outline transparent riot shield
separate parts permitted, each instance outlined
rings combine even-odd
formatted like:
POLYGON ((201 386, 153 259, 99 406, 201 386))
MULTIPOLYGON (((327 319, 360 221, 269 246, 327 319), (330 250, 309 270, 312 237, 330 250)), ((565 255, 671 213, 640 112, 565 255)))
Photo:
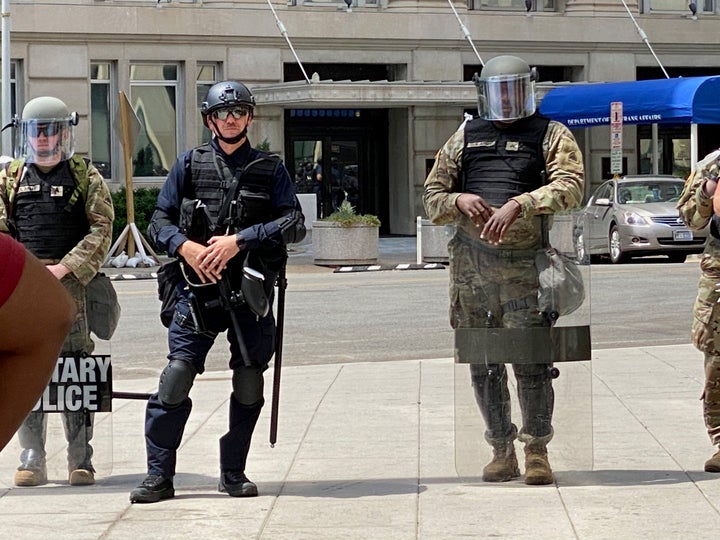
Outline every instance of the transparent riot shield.
POLYGON ((567 257, 566 264, 575 264, 583 283, 583 297, 577 302, 558 300, 556 309, 546 306, 547 326, 527 328, 459 328, 455 330, 455 443, 456 469, 460 477, 480 479, 484 468, 493 458, 493 451, 512 441, 517 455, 522 481, 524 472, 524 446, 530 441, 547 443, 548 458, 556 478, 561 478, 563 471, 591 470, 593 465, 592 385, 590 322, 590 259, 577 260, 575 247, 578 230, 582 228, 582 220, 573 215, 561 216, 560 234, 550 235, 552 247, 567 257), (561 312, 571 308, 571 313, 561 312))
MULTIPOLYGON (((94 468, 96 478, 111 475, 113 462, 112 423, 112 370, 110 342, 94 338, 95 348, 92 355, 60 356, 49 384, 35 406, 13 438, 0 455, 0 485, 8 487, 14 485, 17 480, 32 485, 45 474, 47 484, 69 484, 71 471, 94 468), (16 476, 19 467, 34 473, 16 476)), ((88 483, 86 474, 78 472, 73 475, 73 483, 79 485, 88 483)))

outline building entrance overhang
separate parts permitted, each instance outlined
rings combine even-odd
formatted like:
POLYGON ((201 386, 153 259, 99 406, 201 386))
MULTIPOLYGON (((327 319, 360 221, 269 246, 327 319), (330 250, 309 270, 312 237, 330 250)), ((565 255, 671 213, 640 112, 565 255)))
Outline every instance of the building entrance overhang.
POLYGON ((259 105, 276 105, 288 108, 296 108, 305 106, 316 107, 391 108, 424 105, 432 106, 441 105, 475 108, 477 96, 473 82, 417 82, 399 81, 395 82, 383 81, 314 81, 309 84, 303 81, 295 81, 263 86, 256 86, 251 89, 259 105))

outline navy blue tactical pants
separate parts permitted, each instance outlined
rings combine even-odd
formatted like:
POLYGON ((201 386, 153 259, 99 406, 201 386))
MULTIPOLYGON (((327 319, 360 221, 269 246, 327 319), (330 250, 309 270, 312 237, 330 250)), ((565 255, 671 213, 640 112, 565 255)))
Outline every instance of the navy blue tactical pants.
MULTIPOLYGON (((185 426, 192 408, 192 402, 189 397, 177 406, 170 407, 163 404, 156 393, 147 401, 145 431, 148 473, 170 478, 175 475, 177 450, 181 442, 185 426)), ((240 312, 239 316, 242 333, 253 367, 245 368, 228 314, 226 325, 230 327, 227 333, 231 353, 229 367, 244 377, 258 377, 255 387, 262 388, 262 376, 274 352, 275 334, 275 324, 272 312, 260 320, 253 314, 240 312)), ((242 397, 231 394, 229 401, 229 430, 220 440, 220 470, 244 470, 252 434, 264 402, 261 395, 252 404, 242 397)), ((168 329, 169 359, 191 363, 199 375, 204 372, 206 358, 217 337, 217 333, 198 333, 193 326, 187 296, 183 293, 178 301, 174 318, 168 329)))

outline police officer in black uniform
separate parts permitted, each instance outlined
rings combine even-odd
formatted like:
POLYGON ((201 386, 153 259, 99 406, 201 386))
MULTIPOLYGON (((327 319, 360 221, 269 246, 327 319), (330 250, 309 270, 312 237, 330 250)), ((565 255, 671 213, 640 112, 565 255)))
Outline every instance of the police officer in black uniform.
POLYGON ((203 372, 205 359, 218 334, 226 329, 231 353, 229 365, 233 372, 229 411, 229 430, 220 440, 220 491, 235 497, 249 497, 258 495, 257 486, 246 477, 245 468, 252 435, 263 405, 263 374, 274 352, 276 327, 272 310, 252 309, 242 298, 248 266, 265 277, 261 285, 267 305, 272 306, 273 284, 286 259, 286 244, 301 241, 305 235, 304 218, 289 174, 279 158, 252 148, 247 138, 247 130, 253 119, 255 100, 248 88, 239 82, 225 81, 212 85, 201 107, 203 122, 213 133, 212 142, 185 153, 177 159, 160 193, 148 233, 157 246, 181 261, 182 277, 173 289, 177 302, 169 327, 169 362, 160 377, 158 391, 147 402, 145 426, 148 476, 129 496, 132 503, 149 503, 173 497, 176 454, 193 403, 188 396, 195 376, 203 372))

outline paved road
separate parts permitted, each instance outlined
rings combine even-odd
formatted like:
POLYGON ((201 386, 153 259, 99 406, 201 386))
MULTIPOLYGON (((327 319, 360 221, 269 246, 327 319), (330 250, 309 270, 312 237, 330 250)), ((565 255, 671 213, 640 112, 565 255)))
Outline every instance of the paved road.
MULTIPOLYGON (((441 358, 451 356, 452 333, 448 323, 447 269, 367 272, 341 274, 317 267, 289 266, 286 316, 285 365, 304 365, 369 361, 441 358)), ((594 348, 603 348, 681 344, 688 343, 691 314, 699 273, 697 260, 681 264, 647 262, 624 265, 592 265, 592 307, 590 315, 594 348)), ((136 378, 156 374, 165 366, 166 344, 165 329, 160 325, 154 280, 115 281, 123 311, 122 319, 112 343, 113 365, 117 376, 136 378)), ((207 366, 209 371, 226 369, 226 341, 221 335, 212 351, 207 366)))

